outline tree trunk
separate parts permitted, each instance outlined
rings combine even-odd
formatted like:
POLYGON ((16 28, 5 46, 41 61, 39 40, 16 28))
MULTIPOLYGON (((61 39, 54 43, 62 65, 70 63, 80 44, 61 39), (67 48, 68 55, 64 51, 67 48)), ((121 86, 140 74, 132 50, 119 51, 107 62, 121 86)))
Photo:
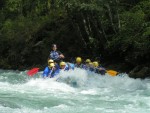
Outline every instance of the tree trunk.
POLYGON ((119 2, 120 1, 116 0, 117 8, 116 10, 118 23, 118 31, 120 31, 121 26, 120 22, 119 11, 118 12, 119 7, 118 6, 119 2))
POLYGON ((106 7, 108 11, 109 19, 111 23, 112 28, 115 33, 117 33, 113 22, 113 19, 110 6, 111 5, 107 4, 106 7))

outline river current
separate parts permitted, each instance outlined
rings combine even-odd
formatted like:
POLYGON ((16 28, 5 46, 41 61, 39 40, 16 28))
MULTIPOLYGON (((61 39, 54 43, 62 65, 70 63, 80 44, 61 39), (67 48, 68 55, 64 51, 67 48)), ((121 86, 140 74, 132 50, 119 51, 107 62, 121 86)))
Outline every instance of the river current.
POLYGON ((51 79, 42 79, 41 76, 42 71, 32 77, 27 76, 26 71, 0 70, 0 113, 150 113, 150 80, 148 79, 143 80, 139 79, 135 79, 129 78, 127 74, 122 74, 119 76, 114 77, 107 75, 103 76, 90 72, 80 69, 75 69, 74 71, 62 72, 60 74, 57 78, 51 79))

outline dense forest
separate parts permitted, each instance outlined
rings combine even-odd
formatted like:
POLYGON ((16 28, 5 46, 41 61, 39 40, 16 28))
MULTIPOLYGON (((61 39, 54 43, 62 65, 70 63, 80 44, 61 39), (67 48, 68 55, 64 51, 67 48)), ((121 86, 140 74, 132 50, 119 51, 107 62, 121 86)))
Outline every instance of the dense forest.
POLYGON ((21 70, 28 69, 34 66, 44 67, 47 63, 47 59, 51 48, 51 44, 55 43, 58 45, 58 49, 63 52, 66 58, 65 60, 68 61, 78 56, 80 56, 85 59, 86 58, 90 58, 93 60, 99 60, 101 64, 107 68, 111 68, 123 72, 128 72, 131 77, 138 78, 136 77, 144 78, 150 76, 150 7, 150 0, 0 0, 0 68, 7 69, 17 69, 21 70))

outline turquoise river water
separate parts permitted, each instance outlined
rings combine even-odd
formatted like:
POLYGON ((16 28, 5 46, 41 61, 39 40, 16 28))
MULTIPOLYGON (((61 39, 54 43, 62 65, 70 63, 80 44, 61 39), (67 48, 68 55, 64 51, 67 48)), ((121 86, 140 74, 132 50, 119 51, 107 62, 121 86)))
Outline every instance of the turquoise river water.
POLYGON ((41 76, 42 71, 32 77, 27 76, 26 71, 18 71, 4 70, 0 70, 0 113, 150 113, 150 80, 148 79, 143 80, 139 79, 133 79, 128 77, 127 74, 122 74, 123 77, 118 76, 114 77, 107 75, 103 76, 83 70, 79 69, 75 69, 74 71, 64 72, 60 72, 59 78, 51 79, 42 79, 41 76))

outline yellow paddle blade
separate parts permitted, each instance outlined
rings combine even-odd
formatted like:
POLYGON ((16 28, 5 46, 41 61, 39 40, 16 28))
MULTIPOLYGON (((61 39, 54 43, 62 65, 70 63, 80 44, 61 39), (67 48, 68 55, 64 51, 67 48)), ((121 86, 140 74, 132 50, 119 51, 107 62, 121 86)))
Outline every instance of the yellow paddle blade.
POLYGON ((119 73, 117 71, 111 70, 107 70, 107 73, 112 76, 115 76, 119 73))

